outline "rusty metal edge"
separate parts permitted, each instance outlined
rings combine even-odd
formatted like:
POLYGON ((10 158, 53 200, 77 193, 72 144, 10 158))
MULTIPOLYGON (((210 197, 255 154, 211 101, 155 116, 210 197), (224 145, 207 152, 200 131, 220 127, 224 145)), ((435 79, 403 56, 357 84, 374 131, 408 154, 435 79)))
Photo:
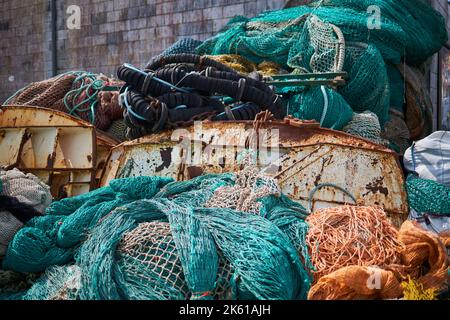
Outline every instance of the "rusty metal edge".
MULTIPOLYGON (((306 124, 305 129, 317 132, 321 134, 331 134, 345 137, 347 139, 360 141, 368 146, 356 146, 352 144, 342 144, 326 142, 311 144, 293 144, 292 147, 305 147, 313 145, 331 145, 344 146, 358 149, 362 149, 372 151, 376 151, 393 155, 398 157, 399 154, 390 149, 366 139, 354 136, 350 134, 343 132, 326 128, 307 126, 306 124)), ((162 132, 148 135, 129 141, 125 141, 112 148, 114 149, 120 146, 127 148, 131 146, 135 146, 149 144, 155 144, 173 142, 168 135, 168 134, 174 130, 167 130, 162 132)), ((253 125, 253 121, 220 121, 214 122, 204 121, 203 125, 213 124, 218 125, 222 124, 226 125, 233 124, 253 125)), ((281 121, 273 121, 262 124, 263 126, 272 125, 280 125, 295 128, 300 128, 284 122, 280 120, 281 121)), ((189 130, 193 127, 191 126, 183 129, 189 130)), ((191 140, 194 142, 198 140, 191 140)))
POLYGON ((61 111, 43 107, 23 105, 3 105, 1 106, 0 107, 0 114, 2 113, 3 109, 14 110, 20 109, 24 109, 34 111, 37 109, 48 113, 55 114, 60 117, 64 118, 69 121, 72 121, 74 124, 74 126, 94 126, 88 122, 72 116, 66 113, 61 111))

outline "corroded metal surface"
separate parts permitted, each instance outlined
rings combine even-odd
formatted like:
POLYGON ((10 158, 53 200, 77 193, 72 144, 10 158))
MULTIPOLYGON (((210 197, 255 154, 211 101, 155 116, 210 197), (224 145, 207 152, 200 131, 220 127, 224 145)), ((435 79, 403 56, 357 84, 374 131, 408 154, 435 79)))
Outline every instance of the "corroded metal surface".
MULTIPOLYGON (((337 131, 320 128, 316 123, 288 120, 261 124, 258 129, 259 139, 255 138, 254 122, 203 122, 200 126, 152 135, 123 143, 112 149, 111 154, 102 176, 101 185, 105 185, 113 178, 129 176, 146 175, 169 176, 179 180, 184 180, 206 173, 217 173, 237 170, 239 166, 236 160, 240 152, 248 147, 258 148, 259 152, 258 165, 263 171, 277 179, 284 193, 307 206, 311 190, 322 184, 331 184, 343 188, 356 198, 357 203, 361 205, 380 205, 391 214, 405 216, 408 211, 404 179, 396 154, 383 146, 337 131)), ((313 209, 332 206, 352 202, 350 197, 335 187, 326 186, 317 190, 312 199, 313 209)))
POLYGON ((16 167, 23 171, 33 173, 46 183, 50 185, 53 196, 57 198, 81 194, 89 191, 98 185, 98 180, 111 147, 117 144, 115 140, 99 132, 90 124, 61 112, 55 111, 50 109, 24 106, 2 106, 0 110, 0 166, 8 168, 16 167))

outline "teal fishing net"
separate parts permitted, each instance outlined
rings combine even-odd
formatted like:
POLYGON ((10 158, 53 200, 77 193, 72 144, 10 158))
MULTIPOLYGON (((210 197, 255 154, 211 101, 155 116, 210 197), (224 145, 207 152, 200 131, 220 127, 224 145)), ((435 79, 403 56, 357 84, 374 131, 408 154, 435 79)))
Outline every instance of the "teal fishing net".
POLYGON ((101 188, 89 193, 55 202, 50 205, 46 211, 46 215, 32 219, 26 226, 18 231, 9 245, 6 255, 3 261, 3 268, 21 272, 40 272, 53 265, 65 264, 72 260, 77 247, 85 237, 89 229, 93 226, 104 216, 118 206, 140 199, 153 197, 161 187, 174 180, 169 178, 155 177, 139 177, 131 179, 117 179, 112 181, 108 187, 101 188))
POLYGON ((367 139, 379 144, 387 144, 388 142, 381 138, 381 127, 378 118, 373 112, 367 112, 360 113, 355 113, 352 118, 348 123, 342 130, 347 133, 367 139))
POLYGON ((237 174, 204 175, 188 181, 172 182, 168 179, 156 177, 128 178, 113 180, 109 186, 81 196, 56 202, 50 208, 45 216, 36 219, 15 237, 8 250, 3 266, 14 270, 29 271, 40 269, 45 273, 28 291, 9 295, 16 299, 263 299, 305 299, 311 280, 308 270, 312 269, 305 240, 308 228, 305 219, 307 213, 305 209, 282 194, 274 180, 261 175, 255 167, 247 166, 237 174), (29 245, 29 250, 21 251, 29 245))
MULTIPOLYGON (((324 0, 321 4, 335 8, 349 8, 361 12, 367 12, 369 8, 377 7, 382 17, 387 21, 397 24, 404 32, 404 55, 407 62, 413 64, 418 64, 423 62, 430 56, 439 50, 443 43, 447 42, 448 36, 445 26, 445 20, 443 16, 432 8, 426 1, 420 0, 324 0)), ((387 26, 383 21, 380 27, 383 29, 387 26)), ((374 14, 369 9, 370 14, 374 14)))
POLYGON ((450 215, 450 188, 444 185, 432 180, 419 178, 418 175, 410 174, 407 179, 406 184, 408 195, 409 207, 420 213, 427 213, 441 215, 450 215))
POLYGON ((445 25, 445 19, 429 5, 420 0, 323 0, 307 6, 300 6, 281 10, 265 12, 252 19, 241 18, 232 20, 224 30, 206 41, 198 47, 198 52, 205 54, 223 54, 230 53, 242 55, 253 61, 260 59, 262 52, 266 58, 274 57, 281 64, 287 67, 287 59, 282 61, 281 57, 276 58, 275 54, 284 52, 286 57, 295 40, 303 32, 304 20, 299 18, 303 16, 313 14, 319 17, 322 21, 330 23, 340 28, 347 42, 363 42, 375 45, 380 51, 385 60, 394 63, 399 63, 402 57, 406 57, 407 61, 415 64, 423 62, 431 55, 439 50, 443 43, 447 41, 448 36, 445 25), (380 28, 374 27, 369 28, 375 14, 367 8, 371 6, 377 6, 380 10, 380 28))
POLYGON ((352 119, 353 113, 351 108, 339 93, 325 86, 306 88, 302 93, 294 94, 289 100, 288 109, 288 113, 296 118, 310 120, 315 120, 320 123, 321 126, 338 130, 340 130, 352 119))
MULTIPOLYGON (((440 48, 448 39, 444 18, 427 4, 419 0, 361 0, 322 0, 308 5, 274 11, 265 12, 251 19, 240 17, 231 20, 225 28, 197 48, 197 53, 210 55, 223 54, 238 54, 256 63, 266 60, 276 62, 285 68, 317 73, 322 72, 346 71, 348 75, 347 84, 338 91, 355 112, 371 111, 376 114, 382 127, 389 119, 389 106, 402 111, 404 98, 404 85, 397 72, 391 67, 386 68, 385 63, 398 65, 404 58, 408 63, 417 64, 423 62, 440 48), (370 8, 380 9, 379 21, 374 20, 377 16, 377 11, 370 8)), ((298 106, 293 110, 304 109, 304 106, 298 106)))
POLYGON ((353 43, 346 46, 346 56, 344 64, 344 68, 348 73, 348 77, 347 84, 338 90, 338 91, 355 112, 371 111, 377 115, 382 126, 389 118, 389 84, 387 74, 383 60, 378 50, 375 46, 362 43, 353 43))
POLYGON ((388 63, 386 66, 387 73, 389 81, 390 93, 390 98, 389 102, 390 104, 390 108, 393 108, 401 114, 405 115, 405 83, 404 79, 397 66, 388 63))

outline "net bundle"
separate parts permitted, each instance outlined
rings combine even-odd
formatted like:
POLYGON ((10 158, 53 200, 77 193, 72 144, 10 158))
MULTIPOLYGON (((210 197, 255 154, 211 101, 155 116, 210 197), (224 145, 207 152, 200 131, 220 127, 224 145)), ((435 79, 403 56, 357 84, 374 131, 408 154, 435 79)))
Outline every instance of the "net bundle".
MULTIPOLYGON (((264 60, 272 61, 289 70, 300 70, 304 72, 325 72, 346 71, 348 75, 347 84, 338 90, 350 107, 356 112, 370 111, 376 114, 382 128, 389 119, 389 108, 393 107, 403 112, 405 89, 408 105, 416 105, 415 110, 424 109, 419 104, 426 105, 423 92, 417 88, 415 94, 411 93, 412 88, 407 86, 398 71, 393 66, 405 59, 408 63, 417 64, 422 63, 445 43, 448 37, 443 17, 428 5, 419 0, 410 1, 404 0, 399 1, 389 0, 365 1, 323 0, 306 5, 280 10, 265 12, 254 18, 239 17, 232 19, 224 29, 198 47, 197 51, 201 54, 217 55, 222 54, 235 54, 246 58, 255 63, 259 63, 264 60), (380 16, 376 15, 380 8, 380 16), (419 97, 414 101, 414 95, 419 97)), ((427 130, 429 115, 406 110, 408 127, 420 133, 427 130)), ((294 116, 303 117, 302 113, 294 116)), ((298 106, 292 109, 297 112, 298 106)), ((418 133, 414 132, 413 137, 418 133)))
POLYGON ((388 78, 385 65, 378 49, 374 45, 361 43, 348 43, 346 50, 346 56, 343 69, 348 72, 348 79, 347 84, 338 90, 338 91, 355 112, 359 112, 370 111, 376 114, 382 127, 389 117, 389 111, 390 91, 388 78))
POLYGON ((307 88, 302 92, 298 94, 293 94, 289 100, 288 107, 288 113, 296 118, 308 120, 315 120, 320 123, 321 126, 338 130, 340 130, 353 118, 353 112, 351 108, 341 95, 328 87, 322 86, 317 86, 315 87, 307 88))
POLYGON ((344 206, 319 210, 310 215, 307 220, 310 227, 307 237, 307 242, 314 268, 313 273, 316 281, 322 277, 343 267, 352 265, 363 266, 382 266, 399 262, 399 253, 402 249, 402 244, 397 240, 398 232, 394 226, 390 223, 385 213, 381 208, 371 207, 344 206))
POLYGON ((397 25, 403 30, 405 58, 408 63, 417 64, 424 62, 430 56, 439 50, 443 43, 447 41, 447 36, 446 28, 443 28, 445 21, 444 17, 436 11, 427 3, 421 0, 326 0, 321 3, 331 8, 348 8, 360 12, 366 12, 373 15, 375 11, 367 10, 373 8, 377 8, 386 20, 382 22, 381 28, 390 27, 384 23, 388 21, 397 25))
POLYGON ((367 111, 360 113, 355 113, 352 118, 342 130, 347 133, 367 139, 379 144, 385 144, 388 142, 381 138, 381 127, 378 118, 374 113, 367 111))
POLYGON ((32 83, 18 91, 3 104, 6 105, 19 105, 50 108, 56 110, 64 112, 93 124, 98 128, 106 131, 114 120, 122 119, 122 111, 118 102, 118 91, 104 91, 107 86, 117 84, 114 79, 110 79, 103 75, 99 75, 83 71, 72 71, 38 82, 32 83))
POLYGON ((370 265, 348 265, 323 276, 313 285, 308 295, 308 299, 315 300, 326 300, 398 299, 403 297, 408 298, 409 292, 402 284, 409 279, 413 279, 416 284, 420 286, 422 290, 431 290, 438 293, 449 286, 448 277, 449 267, 446 249, 443 243, 445 239, 440 237, 436 234, 423 229, 415 222, 408 220, 402 224, 395 240, 404 248, 397 253, 396 263, 382 266, 370 265))
POLYGON ((21 294, 21 298, 62 299, 265 299, 305 299, 311 280, 305 266, 310 264, 305 239, 308 228, 305 220, 306 210, 283 195, 272 179, 262 176, 250 167, 235 174, 205 175, 188 181, 176 182, 157 177, 141 177, 112 180, 109 186, 83 195, 54 202, 43 217, 36 218, 18 232, 8 250, 2 267, 23 272, 45 271, 35 286, 21 294), (221 200, 233 194, 235 200, 223 205, 221 200), (57 265, 75 269, 53 269, 57 265))
POLYGON ((407 179, 406 184, 409 206, 416 211, 422 213, 427 213, 441 215, 450 215, 450 187, 432 180, 421 178, 414 174, 410 174, 407 179))

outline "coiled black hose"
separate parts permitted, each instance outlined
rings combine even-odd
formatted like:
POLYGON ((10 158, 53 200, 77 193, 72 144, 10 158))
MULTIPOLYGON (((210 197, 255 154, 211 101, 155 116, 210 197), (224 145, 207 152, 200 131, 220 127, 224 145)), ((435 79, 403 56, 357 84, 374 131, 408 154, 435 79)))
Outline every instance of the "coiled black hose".
POLYGON ((126 64, 119 67, 117 73, 119 79, 127 83, 121 90, 121 104, 124 109, 124 121, 128 128, 127 137, 133 139, 146 134, 157 132, 165 128, 178 126, 190 123, 196 119, 203 119, 207 117, 212 120, 252 120, 261 110, 269 110, 277 119, 285 116, 280 100, 271 87, 260 81, 247 77, 242 76, 233 70, 217 61, 201 56, 189 54, 178 54, 170 56, 159 57, 147 65, 147 71, 142 71, 126 64), (226 107, 221 100, 217 99, 216 95, 232 98, 236 104, 232 107, 226 107))
POLYGON ((216 121, 239 120, 247 120, 254 119, 258 113, 262 111, 260 107, 255 104, 250 102, 251 103, 247 103, 240 105, 236 106, 230 109, 231 114, 231 118, 229 112, 223 112, 215 116, 210 120, 216 121))

